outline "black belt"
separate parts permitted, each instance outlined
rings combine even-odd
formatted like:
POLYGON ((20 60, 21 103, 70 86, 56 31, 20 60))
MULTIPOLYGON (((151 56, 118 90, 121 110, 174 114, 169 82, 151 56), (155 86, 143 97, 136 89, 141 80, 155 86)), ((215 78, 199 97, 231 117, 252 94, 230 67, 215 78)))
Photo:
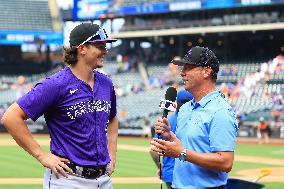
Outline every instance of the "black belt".
POLYGON ((101 176, 106 174, 106 166, 91 167, 81 166, 76 164, 72 162, 67 162, 69 163, 64 163, 73 171, 74 175, 88 179, 95 179, 101 176))
POLYGON ((209 187, 205 189, 226 189, 226 185, 221 185, 223 186, 213 187, 209 187))

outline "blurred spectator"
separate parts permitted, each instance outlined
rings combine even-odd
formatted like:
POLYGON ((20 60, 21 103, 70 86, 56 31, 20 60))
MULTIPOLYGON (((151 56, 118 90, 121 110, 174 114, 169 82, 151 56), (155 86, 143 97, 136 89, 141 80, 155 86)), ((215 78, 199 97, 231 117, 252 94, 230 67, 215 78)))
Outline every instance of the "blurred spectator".
POLYGON ((146 138, 151 138, 152 134, 151 135, 151 130, 150 121, 147 116, 144 116, 143 119, 143 127, 142 125, 143 131, 143 136, 146 138))
POLYGON ((233 76, 237 76, 238 74, 238 70, 236 65, 232 65, 232 66, 229 71, 229 75, 230 74, 233 76))
POLYGON ((117 86, 115 86, 115 91, 117 96, 120 97, 125 95, 123 89, 121 87, 117 86))
POLYGON ((168 66, 170 71, 170 80, 174 82, 175 83, 177 83, 179 75, 179 72, 178 65, 176 65, 172 63, 171 62, 168 66))
POLYGON ((14 84, 10 87, 15 90, 16 90, 16 97, 17 99, 24 95, 27 92, 32 88, 32 84, 30 83, 26 84, 25 79, 26 78, 22 75, 21 74, 18 78, 17 83, 14 84))
POLYGON ((259 140, 260 138, 259 143, 261 144, 265 143, 269 143, 269 135, 270 129, 268 124, 265 120, 264 117, 260 117, 259 120, 258 129, 259 135, 260 133, 259 140))
POLYGON ((2 120, 2 116, 3 116, 5 112, 4 108, 0 107, 0 120, 2 120))
POLYGON ((145 88, 143 83, 137 84, 136 83, 132 85, 131 90, 132 93, 136 94, 142 91, 144 91, 144 87, 145 88))
POLYGON ((127 113, 123 108, 119 111, 119 115, 118 118, 121 125, 121 126, 126 127, 128 124, 128 122, 126 118, 127 114, 127 113))
POLYGON ((281 110, 279 108, 275 108, 271 113, 272 117, 273 117, 273 121, 278 122, 280 121, 281 115, 281 110))
POLYGON ((229 94, 229 89, 226 83, 222 83, 220 87, 220 91, 224 94, 227 99, 229 94))
POLYGON ((227 74, 226 67, 221 67, 220 74, 222 76, 226 76, 227 74))
POLYGON ((138 70, 138 64, 139 60, 137 56, 135 55, 131 55, 133 56, 130 56, 128 63, 129 61, 129 67, 131 71, 137 72, 138 70))
POLYGON ((274 92, 272 97, 272 101, 274 105, 281 105, 282 103, 282 98, 283 98, 281 94, 279 94, 276 92, 274 92))
POLYGON ((238 114, 237 117, 239 128, 241 128, 244 124, 244 122, 246 118, 244 114, 238 114))
POLYGON ((149 77, 149 84, 151 88, 159 88, 160 87, 160 83, 158 78, 154 76, 150 76, 152 77, 149 77))
POLYGON ((10 86, 6 83, 0 80, 0 90, 8 89, 9 87, 10 86))
POLYGON ((117 73, 123 73, 129 71, 130 67, 128 60, 128 56, 123 57, 121 54, 118 54, 116 58, 117 64, 118 66, 116 71, 114 72, 117 73))
POLYGON ((178 83, 179 72, 178 67, 178 66, 171 63, 169 63, 167 68, 160 76, 160 82, 162 87, 164 84, 168 85, 172 85, 174 83, 178 83))
POLYGON ((284 136, 284 123, 282 122, 280 122, 280 138, 282 138, 283 140, 284 136))

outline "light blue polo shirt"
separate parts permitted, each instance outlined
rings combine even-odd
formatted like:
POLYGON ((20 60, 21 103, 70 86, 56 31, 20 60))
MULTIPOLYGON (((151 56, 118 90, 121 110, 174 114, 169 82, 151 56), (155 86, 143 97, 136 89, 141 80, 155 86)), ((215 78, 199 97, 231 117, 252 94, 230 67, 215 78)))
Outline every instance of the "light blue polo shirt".
MULTIPOLYGON (((201 153, 208 153, 222 151, 234 151, 238 127, 235 113, 232 108, 219 90, 215 90, 204 97, 197 103, 194 99, 182 106, 179 112, 176 133, 184 148, 201 153)), ((203 189, 207 187, 214 187, 227 184, 227 173, 209 170, 187 161, 183 162, 176 158, 175 162, 173 178, 173 188, 184 189, 203 189)))

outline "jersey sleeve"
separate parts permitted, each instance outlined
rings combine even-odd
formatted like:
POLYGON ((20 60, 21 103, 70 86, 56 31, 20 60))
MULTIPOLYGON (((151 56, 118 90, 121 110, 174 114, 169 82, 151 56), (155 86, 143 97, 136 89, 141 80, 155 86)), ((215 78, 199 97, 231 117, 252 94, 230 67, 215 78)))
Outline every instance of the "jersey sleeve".
POLYGON ((210 129, 209 137, 210 143, 210 147, 212 152, 221 151, 234 151, 235 147, 236 138, 238 129, 237 121, 236 120, 235 115, 232 111, 225 109, 223 109, 216 112, 213 117, 210 129))
POLYGON ((17 100, 16 102, 20 107, 27 115, 30 118, 34 121, 35 121, 42 115, 57 102, 58 98, 60 95, 60 89, 52 79, 47 78, 43 81, 39 83, 36 84, 34 88, 33 88, 27 93, 17 100))

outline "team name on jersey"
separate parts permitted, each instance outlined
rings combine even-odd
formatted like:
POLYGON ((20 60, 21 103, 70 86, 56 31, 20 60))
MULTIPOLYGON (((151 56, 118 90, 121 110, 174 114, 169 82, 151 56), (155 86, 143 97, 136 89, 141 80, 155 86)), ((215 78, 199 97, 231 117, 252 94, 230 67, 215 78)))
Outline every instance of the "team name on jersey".
POLYGON ((108 115, 110 112, 111 105, 110 102, 103 100, 96 100, 94 101, 80 102, 67 108, 67 114, 69 118, 73 120, 82 115, 96 111, 96 112, 100 112, 102 111, 107 113, 108 115))

